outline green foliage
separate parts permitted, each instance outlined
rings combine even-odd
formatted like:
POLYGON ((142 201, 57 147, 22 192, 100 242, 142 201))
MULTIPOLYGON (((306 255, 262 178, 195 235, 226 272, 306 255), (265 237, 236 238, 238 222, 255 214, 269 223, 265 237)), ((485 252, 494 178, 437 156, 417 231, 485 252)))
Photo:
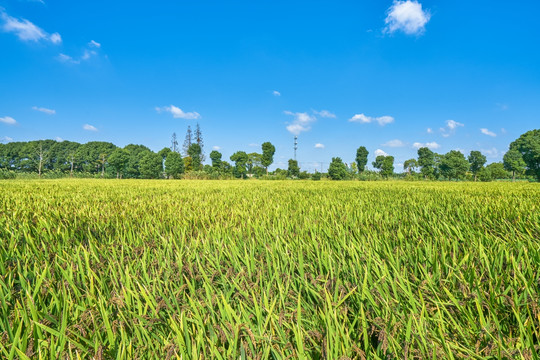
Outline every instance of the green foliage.
POLYGON ((535 176, 538 181, 540 181, 540 129, 529 131, 523 134, 516 140, 510 144, 510 150, 516 150, 520 152, 522 156, 523 160, 527 167, 527 171, 532 175, 535 176))
POLYGON ((476 180, 478 173, 483 167, 486 162, 486 156, 482 155, 480 151, 471 151, 469 156, 468 157, 468 161, 470 164, 470 168, 471 172, 474 174, 476 182, 476 180))
POLYGON ((212 167, 216 168, 214 169, 219 169, 221 168, 222 160, 222 154, 219 152, 215 150, 214 150, 209 154, 212 163, 212 167))
POLYGON ((507 179, 508 177, 508 173, 505 169, 503 163, 492 163, 488 165, 487 165, 485 169, 489 172, 491 178, 494 179, 507 179))
POLYGON ((521 153, 516 149, 510 148, 505 154, 503 158, 503 162, 505 169, 512 172, 512 177, 514 181, 516 173, 521 175, 525 171, 526 165, 524 161, 521 153))
POLYGON ((418 167, 418 163, 416 159, 413 158, 405 161, 403 166, 405 171, 407 171, 409 175, 413 174, 415 169, 418 167))
POLYGON ((184 163, 183 159, 179 153, 175 152, 169 152, 166 158, 165 163, 165 172, 168 177, 179 178, 180 174, 184 173, 184 163))
POLYGON ((235 166, 233 172, 235 177, 240 178, 244 178, 246 173, 247 173, 247 169, 248 155, 243 151, 238 151, 231 155, 230 160, 235 162, 235 166))
POLYGON ((292 159, 289 159, 288 162, 288 176, 291 177, 296 178, 298 177, 300 172, 300 168, 297 161, 292 159))
POLYGON ((366 164, 367 166, 369 153, 368 150, 363 146, 361 146, 357 149, 355 161, 357 165, 358 172, 361 174, 365 169, 366 164))
POLYGON ((418 166, 420 166, 422 175, 426 178, 430 178, 434 176, 436 162, 435 159, 435 153, 426 147, 422 147, 417 150, 418 158, 418 166))
POLYGON ((270 142, 266 142, 262 144, 262 160, 261 162, 262 166, 266 168, 266 171, 273 162, 273 157, 275 153, 275 147, 270 142))
POLYGON ((342 159, 338 157, 334 157, 331 162, 329 166, 328 173, 329 177, 333 180, 343 180, 347 178, 347 168, 345 164, 343 163, 342 159))
POLYGON ((444 155, 441 162, 440 168, 442 175, 449 179, 462 179, 466 173, 469 169, 469 163, 465 157, 460 151, 452 150, 444 155))
POLYGON ((143 156, 140 162, 140 169, 141 177, 145 179, 156 179, 161 177, 163 165, 162 164, 163 161, 161 155, 151 152, 146 152, 143 156))
POLYGON ((197 143, 193 143, 189 146, 188 150, 188 154, 191 159, 191 167, 193 171, 197 171, 201 170, 202 164, 201 166, 201 161, 202 151, 201 146, 197 143))
POLYGON ((113 167, 117 174, 118 179, 125 171, 125 169, 129 161, 130 155, 128 151, 124 149, 118 148, 111 153, 108 159, 108 163, 113 167))

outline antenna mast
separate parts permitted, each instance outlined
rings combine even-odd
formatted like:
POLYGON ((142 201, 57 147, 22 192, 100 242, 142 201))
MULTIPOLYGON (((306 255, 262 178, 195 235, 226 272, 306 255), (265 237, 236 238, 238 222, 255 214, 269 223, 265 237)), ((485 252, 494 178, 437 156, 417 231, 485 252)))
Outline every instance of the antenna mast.
POLYGON ((298 145, 298 140, 297 142, 298 136, 295 136, 294 139, 294 159, 296 162, 297 156, 296 156, 298 145))

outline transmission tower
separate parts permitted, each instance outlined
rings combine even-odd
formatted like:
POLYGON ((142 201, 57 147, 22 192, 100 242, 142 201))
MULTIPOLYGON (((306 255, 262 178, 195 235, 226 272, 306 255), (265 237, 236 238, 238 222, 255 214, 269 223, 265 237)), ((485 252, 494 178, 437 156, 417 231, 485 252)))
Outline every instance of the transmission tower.
POLYGON ((294 139, 294 158, 295 162, 297 159, 297 155, 296 157, 298 145, 298 136, 295 136, 294 139))

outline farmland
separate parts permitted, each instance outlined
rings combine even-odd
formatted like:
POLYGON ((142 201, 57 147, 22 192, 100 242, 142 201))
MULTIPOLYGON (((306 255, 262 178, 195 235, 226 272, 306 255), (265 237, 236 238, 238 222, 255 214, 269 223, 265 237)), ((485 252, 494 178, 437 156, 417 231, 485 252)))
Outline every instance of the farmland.
POLYGON ((311 358, 315 359, 460 358, 538 358, 540 350, 540 188, 537 183, 495 183, 256 181, 63 180, 42 181, 0 181, 0 358, 15 359, 39 358, 48 359, 72 358, 121 359, 147 358, 166 359, 311 358))

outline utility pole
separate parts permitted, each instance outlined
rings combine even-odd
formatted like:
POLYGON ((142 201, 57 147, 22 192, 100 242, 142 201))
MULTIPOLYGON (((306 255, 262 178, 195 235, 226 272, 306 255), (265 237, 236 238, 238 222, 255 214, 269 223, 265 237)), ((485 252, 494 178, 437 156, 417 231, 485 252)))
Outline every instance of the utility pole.
POLYGON ((295 136, 294 139, 294 158, 295 162, 297 159, 297 155, 296 157, 298 145, 298 136, 295 136))

